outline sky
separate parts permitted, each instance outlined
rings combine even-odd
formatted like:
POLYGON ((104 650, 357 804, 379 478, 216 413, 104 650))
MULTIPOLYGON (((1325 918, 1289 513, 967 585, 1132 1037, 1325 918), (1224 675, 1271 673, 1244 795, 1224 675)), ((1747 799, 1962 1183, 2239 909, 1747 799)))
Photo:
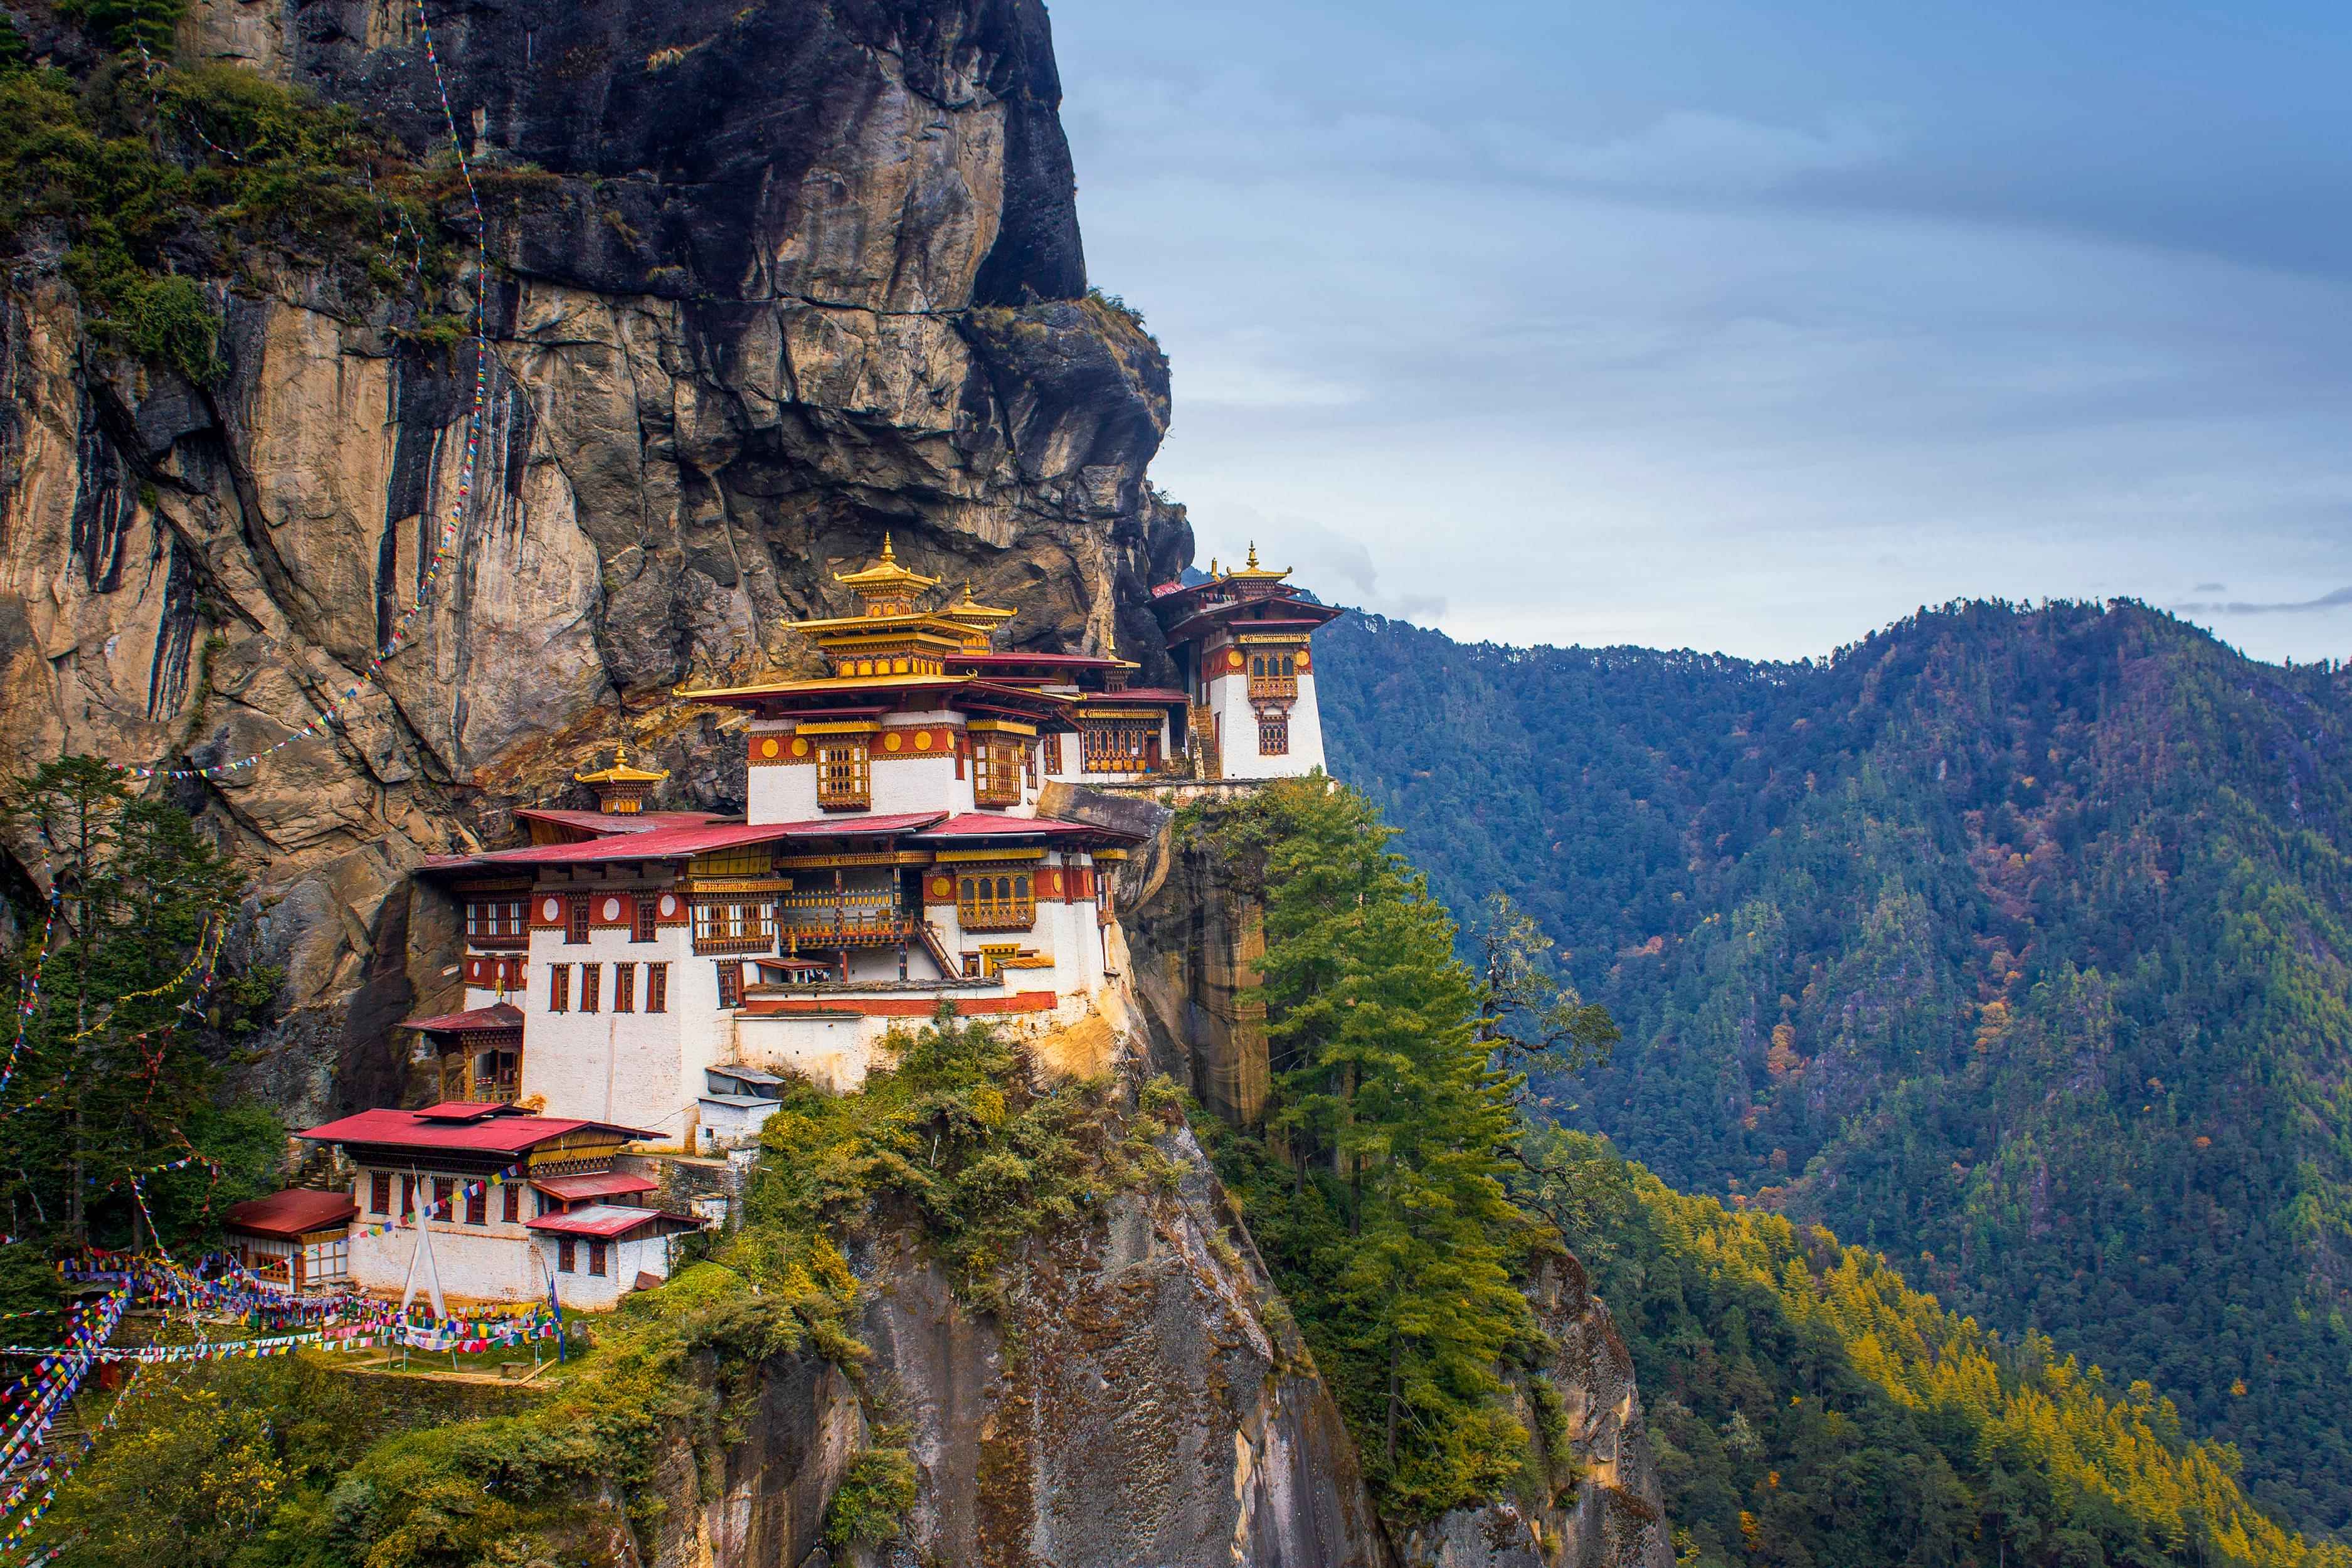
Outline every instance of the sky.
POLYGON ((1908 0, 1612 1, 1050 0, 1091 281, 1140 310, 1173 363, 1174 421, 1151 477, 1191 510, 1202 561, 1237 559, 1250 543, 1318 593, 1475 640, 1692 647, 1762 658, 1823 655, 1922 606, 1958 598, 2137 598, 2179 613, 2263 660, 2352 658, 2352 6, 2268 0, 1908 0))

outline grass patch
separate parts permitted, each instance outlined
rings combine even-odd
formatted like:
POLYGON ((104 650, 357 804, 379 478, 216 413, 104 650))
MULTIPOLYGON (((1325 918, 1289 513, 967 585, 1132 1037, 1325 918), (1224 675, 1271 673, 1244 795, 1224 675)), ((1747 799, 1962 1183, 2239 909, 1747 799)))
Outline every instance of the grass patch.
POLYGON ((838 1554, 856 1545, 878 1545, 896 1537, 917 1494, 917 1471, 900 1432, 884 1428, 876 1434, 894 1446, 867 1447, 852 1461, 845 1477, 827 1505, 822 1536, 826 1548, 838 1554))

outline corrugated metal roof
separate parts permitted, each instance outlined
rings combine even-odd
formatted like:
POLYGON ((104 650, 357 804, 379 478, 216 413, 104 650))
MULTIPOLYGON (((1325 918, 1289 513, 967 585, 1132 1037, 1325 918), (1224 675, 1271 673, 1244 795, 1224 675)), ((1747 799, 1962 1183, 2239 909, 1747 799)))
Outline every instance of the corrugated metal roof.
POLYGON ((728 820, 719 814, 690 811, 666 811, 630 813, 607 813, 592 809, 543 808, 517 808, 512 815, 520 820, 542 822, 601 835, 638 835, 673 826, 708 825, 728 820))
POLYGON ((525 1021, 521 1011, 510 1004, 500 1002, 486 1007, 451 1014, 404 1021, 396 1026, 426 1032, 446 1032, 501 1028, 520 1028, 525 1021))
POLYGON ((436 858, 425 862, 427 869, 446 870, 473 867, 566 865, 689 858, 712 851, 796 838, 897 835, 939 820, 945 813, 932 812, 887 815, 870 814, 771 824, 710 824, 684 826, 577 843, 537 846, 458 857, 436 858))
POLYGON ((598 1204, 561 1214, 545 1215, 525 1222, 528 1230, 560 1236, 576 1236, 606 1240, 620 1238, 637 1229, 667 1221, 691 1228, 700 1228, 702 1221, 693 1216, 647 1208, 598 1204))
POLYGON ((278 1239, 296 1239, 311 1232, 334 1228, 356 1216, 359 1208, 349 1193, 340 1190, 288 1189, 236 1204, 223 1213, 225 1228, 278 1239))
POLYGON ((475 1121, 430 1121, 414 1111, 374 1108, 306 1130, 296 1135, 310 1141, 395 1148, 424 1153, 450 1152, 519 1154, 553 1138, 583 1128, 597 1128, 627 1140, 652 1140, 660 1135, 653 1131, 610 1123, 526 1114, 492 1116, 475 1121))
POLYGON ((958 667, 968 667, 975 669, 1024 668, 1043 664, 1061 665, 1077 668, 1110 668, 1124 665, 1128 662, 1108 657, 1078 655, 1057 652, 1029 652, 1012 650, 952 656, 948 662, 958 667))
POLYGON ((711 1066, 705 1068, 706 1073, 734 1079, 741 1081, 780 1085, 787 1080, 782 1076, 760 1069, 738 1066, 711 1066))
POLYGON ((1083 692, 1078 700, 1082 706, 1092 705, 1114 706, 1123 701, 1136 701, 1152 704, 1189 704, 1190 697, 1185 692, 1170 689, 1141 687, 1112 690, 1083 692))
POLYGON ((757 1095, 725 1093, 707 1093, 698 1098, 699 1103, 721 1105, 742 1110, 766 1108, 772 1110, 781 1109, 782 1102, 774 1099, 757 1095))
POLYGON ((657 1184, 649 1178, 618 1172, 533 1179, 530 1184, 536 1190, 568 1203, 656 1190, 657 1184))
POLYGON ((1074 834, 1129 840, 1140 839, 1141 835, 1097 825, 1042 816, 1019 816, 1003 813, 974 812, 957 815, 913 837, 924 840, 971 837, 1016 837, 1074 834))

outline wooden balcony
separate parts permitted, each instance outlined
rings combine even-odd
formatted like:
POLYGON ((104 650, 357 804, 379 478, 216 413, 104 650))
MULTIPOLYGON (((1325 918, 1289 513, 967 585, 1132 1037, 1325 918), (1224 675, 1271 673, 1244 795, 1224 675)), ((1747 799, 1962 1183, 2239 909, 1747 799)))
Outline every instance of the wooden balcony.
POLYGON ((1297 677, 1253 676, 1247 681, 1247 696, 1253 700, 1295 700, 1298 691, 1297 677))
POLYGON ((983 906, 963 906, 959 909, 958 928, 966 933, 1007 931, 1026 931, 1034 928, 1035 921, 1034 902, 1014 902, 1011 903, 992 903, 983 906))
POLYGON ((776 941, 774 930, 763 927, 762 929, 742 932, 697 934, 692 941, 696 954, 725 954, 764 953, 773 951, 776 941))
POLYGON ((485 951, 527 951, 530 942, 529 931, 507 933, 468 932, 465 939, 468 947, 485 951))
POLYGON ((801 945, 818 949, 887 945, 920 941, 921 913, 898 902, 894 890, 872 889, 857 892, 807 892, 782 900, 781 932, 788 952, 801 945))

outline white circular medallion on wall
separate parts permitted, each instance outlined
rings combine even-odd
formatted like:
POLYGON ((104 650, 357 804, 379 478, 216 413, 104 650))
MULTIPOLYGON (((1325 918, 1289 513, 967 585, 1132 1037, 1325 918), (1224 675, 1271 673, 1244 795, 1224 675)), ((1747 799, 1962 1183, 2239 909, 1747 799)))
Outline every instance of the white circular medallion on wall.
POLYGON ((658 903, 658 911, 661 916, 667 918, 675 915, 678 907, 676 895, 665 892, 660 898, 658 903))
POLYGON ((603 904, 603 918, 607 921, 617 921, 621 913, 621 906, 617 898, 607 898, 603 904))
POLYGON ((550 898, 542 902, 542 919, 551 922, 561 918, 562 907, 559 899, 550 898))

